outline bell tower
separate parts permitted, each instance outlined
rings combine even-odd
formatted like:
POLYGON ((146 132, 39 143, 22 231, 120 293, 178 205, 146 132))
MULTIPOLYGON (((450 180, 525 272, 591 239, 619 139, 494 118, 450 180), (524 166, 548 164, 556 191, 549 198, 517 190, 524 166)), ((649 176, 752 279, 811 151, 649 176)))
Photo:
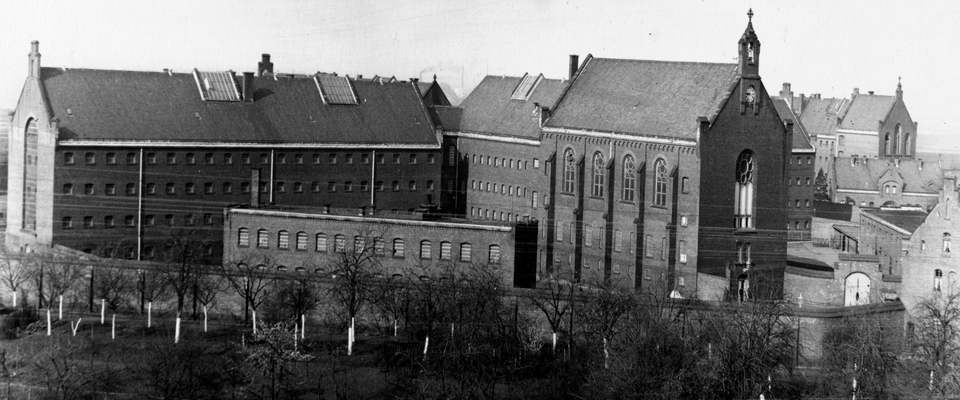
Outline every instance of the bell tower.
POLYGON ((739 63, 740 73, 742 77, 759 78, 758 72, 760 51, 760 43, 752 25, 752 17, 754 14, 751 9, 747 12, 748 20, 748 24, 742 36, 739 41, 739 63))

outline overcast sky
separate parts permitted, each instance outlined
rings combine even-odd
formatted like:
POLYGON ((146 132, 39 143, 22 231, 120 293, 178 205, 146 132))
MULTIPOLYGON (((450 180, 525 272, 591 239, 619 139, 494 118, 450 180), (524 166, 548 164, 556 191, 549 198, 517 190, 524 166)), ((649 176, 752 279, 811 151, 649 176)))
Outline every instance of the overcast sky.
POLYGON ((541 72, 552 78, 566 77, 569 54, 614 58, 718 62, 735 62, 737 42, 746 25, 748 8, 753 7, 755 28, 762 44, 760 73, 770 94, 777 95, 783 82, 792 82, 794 93, 820 93, 825 97, 848 97, 854 87, 891 96, 901 75, 906 105, 919 126, 918 144, 922 150, 960 151, 960 119, 956 118, 960 80, 957 68, 960 57, 960 2, 826 1, 772 2, 746 1, 545 1, 523 0, 485 1, 184 1, 62 1, 30 0, 5 5, 0 31, 0 108, 14 108, 25 77, 30 40, 39 40, 43 66, 158 71, 166 67, 183 73, 193 69, 254 71, 262 53, 271 53, 277 72, 311 73, 316 71, 429 79, 434 75, 456 89, 471 90, 484 75, 518 75, 541 72))

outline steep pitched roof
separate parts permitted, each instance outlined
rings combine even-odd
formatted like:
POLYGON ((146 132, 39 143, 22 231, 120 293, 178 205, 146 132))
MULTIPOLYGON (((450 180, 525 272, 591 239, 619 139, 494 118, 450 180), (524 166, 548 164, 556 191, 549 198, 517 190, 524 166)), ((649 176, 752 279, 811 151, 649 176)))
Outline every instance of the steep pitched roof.
POLYGON ((875 131, 879 129, 879 121, 885 120, 896 101, 896 97, 892 96, 872 95, 859 94, 852 101, 849 109, 843 119, 838 129, 845 129, 875 131))
POLYGON ((924 221, 928 215, 926 212, 914 210, 903 210, 881 209, 879 210, 862 210, 863 213, 887 222, 904 230, 912 234, 924 221))
POLYGON ((937 193, 942 185, 940 178, 940 171, 935 162, 924 162, 921 170, 919 160, 906 159, 900 160, 898 168, 894 161, 871 159, 864 163, 862 158, 858 159, 856 166, 851 164, 854 158, 848 157, 838 157, 835 162, 837 189, 879 190, 879 179, 887 173, 888 169, 893 169, 903 177, 904 186, 902 190, 906 192, 937 193))
POLYGON ((777 112, 782 121, 786 122, 787 119, 794 121, 792 148, 794 150, 815 150, 811 143, 810 138, 803 124, 791 109, 786 100, 778 97, 771 97, 777 112))
POLYGON ((270 143, 346 143, 377 144, 381 143, 435 145, 437 141, 430 119, 412 83, 386 83, 354 80, 350 82, 357 95, 358 105, 327 105, 322 102, 317 86, 312 78, 254 78, 254 102, 206 102, 201 99, 195 79, 191 74, 172 74, 153 72, 43 68, 42 79, 54 115, 60 119, 60 139, 163 141, 200 141, 270 143))
POLYGON ((838 124, 838 115, 842 115, 849 106, 849 102, 845 99, 827 98, 829 99, 809 98, 801 110, 800 119, 810 135, 834 135, 838 124))
MULTIPOLYGON (((511 100, 511 96, 521 82, 521 77, 486 76, 483 80, 460 105, 462 112, 458 130, 521 137, 538 140, 540 131, 540 118, 534 103, 553 109, 568 82, 555 79, 540 79, 526 100, 511 100)), ((452 129, 445 120, 444 129, 452 129)))
POLYGON ((547 124, 551 127, 613 132, 625 134, 690 139, 696 139, 697 117, 702 116, 713 117, 730 94, 733 84, 739 80, 737 65, 704 63, 588 58, 547 124))

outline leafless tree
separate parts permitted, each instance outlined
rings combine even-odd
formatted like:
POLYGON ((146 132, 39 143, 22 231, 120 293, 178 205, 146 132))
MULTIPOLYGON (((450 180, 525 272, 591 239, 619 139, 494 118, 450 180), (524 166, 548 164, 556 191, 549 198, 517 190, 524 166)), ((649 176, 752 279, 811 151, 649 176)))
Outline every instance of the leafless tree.
POLYGON ((953 396, 960 392, 960 325, 960 293, 951 289, 951 293, 934 295, 919 302, 914 309, 916 327, 912 340, 913 352, 924 364, 925 370, 929 372, 929 388, 934 396, 941 398, 953 396))
POLYGON ((41 374, 43 382, 50 393, 63 400, 77 398, 84 387, 91 383, 89 372, 82 367, 80 356, 82 351, 82 345, 71 342, 56 341, 53 346, 37 355, 33 365, 41 374))
POLYGON ((329 256, 328 267, 333 281, 328 290, 330 296, 342 306, 345 313, 344 323, 348 324, 374 297, 376 293, 374 282, 384 276, 385 272, 379 258, 385 255, 385 245, 383 241, 385 230, 375 226, 364 226, 359 229, 356 235, 352 238, 341 236, 334 237, 334 252, 329 256))
POLYGON ((134 282, 128 270, 122 267, 117 263, 105 263, 100 266, 94 268, 93 274, 94 278, 94 293, 97 298, 104 300, 108 308, 115 311, 119 309, 124 303, 130 289, 134 282))
MULTIPOLYGON (((43 286, 46 297, 51 303, 61 296, 67 297, 71 289, 76 286, 83 277, 84 265, 85 261, 78 257, 65 255, 50 254, 40 257, 40 265, 42 265, 43 276, 44 282, 43 286)), ((35 280, 40 278, 35 276, 35 280)), ((41 271, 38 267, 37 272, 41 271)))
POLYGON ((319 295, 320 287, 315 277, 302 273, 293 273, 293 274, 279 278, 275 284, 274 295, 277 304, 281 306, 277 308, 281 314, 280 319, 290 319, 299 320, 301 316, 314 309, 319 304, 321 299, 319 295))
POLYGON ((221 271, 208 267, 204 267, 203 271, 198 276, 196 282, 197 289, 195 295, 198 302, 204 307, 209 306, 224 289, 226 278, 221 271))
POLYGON ((560 274, 554 273, 539 282, 537 286, 539 290, 534 295, 529 298, 531 303, 541 312, 547 320, 551 328, 552 334, 557 335, 562 329, 563 321, 564 317, 571 309, 574 291, 574 286, 569 280, 563 279, 560 274))
POLYGON ((154 303, 168 298, 168 291, 170 284, 168 277, 167 271, 155 265, 147 265, 137 271, 138 277, 137 290, 140 294, 140 314, 144 313, 145 302, 154 303))
POLYGON ((246 258, 225 263, 222 267, 222 273, 229 285, 244 301, 244 320, 249 320, 250 309, 257 310, 272 291, 272 286, 275 280, 275 263, 269 256, 251 256, 246 258))
MULTIPOLYGON (((210 240, 202 230, 174 230, 165 243, 165 249, 159 258, 166 272, 167 280, 177 300, 177 310, 178 314, 183 312, 186 296, 196 288, 196 279, 203 267, 210 240)), ((193 312, 195 317, 197 312, 195 304, 193 312)))
POLYGON ((28 265, 22 258, 9 253, 5 250, 0 250, 0 281, 16 295, 19 293, 21 286, 29 280, 31 274, 28 265))

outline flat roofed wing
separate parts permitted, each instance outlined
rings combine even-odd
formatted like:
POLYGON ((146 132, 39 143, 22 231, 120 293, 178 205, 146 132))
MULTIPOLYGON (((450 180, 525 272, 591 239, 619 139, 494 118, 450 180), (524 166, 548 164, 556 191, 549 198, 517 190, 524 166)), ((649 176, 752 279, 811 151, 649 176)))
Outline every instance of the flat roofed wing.
POLYGON ((327 74, 317 74, 315 79, 322 98, 325 104, 344 105, 354 105, 358 104, 357 100, 352 87, 347 77, 343 77, 327 74))
POLYGON ((526 101, 530 96, 536 86, 540 81, 542 77, 542 74, 534 76, 527 74, 525 74, 521 81, 511 96, 511 100, 515 100, 526 101))
POLYGON ((240 102, 240 96, 234 79, 234 75, 232 71, 215 72, 204 72, 194 69, 194 75, 201 97, 205 101, 217 101, 240 102))

